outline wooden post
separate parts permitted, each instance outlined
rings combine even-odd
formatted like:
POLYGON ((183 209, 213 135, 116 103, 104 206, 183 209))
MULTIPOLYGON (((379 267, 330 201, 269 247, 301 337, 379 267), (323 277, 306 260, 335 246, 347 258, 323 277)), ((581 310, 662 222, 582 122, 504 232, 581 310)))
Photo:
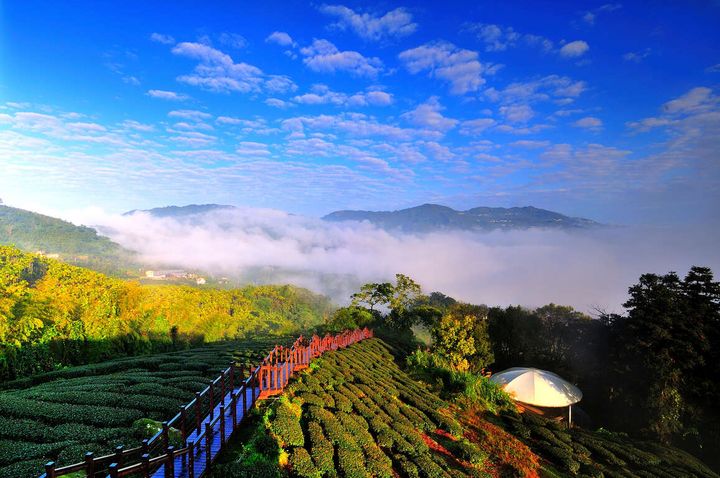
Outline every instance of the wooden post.
POLYGON ((245 417, 247 410, 247 394, 248 384, 246 381, 241 388, 242 398, 242 413, 241 422, 244 417, 245 417))
POLYGON ((174 478, 174 467, 175 449, 173 446, 169 446, 167 450, 166 460, 165 467, 165 478, 174 478))
POLYGON ((165 422, 162 422, 162 432, 163 446, 163 450, 167 450, 169 446, 169 426, 167 421, 163 421, 165 422))
POLYGON ((119 466, 123 461, 123 452, 124 448, 122 445, 115 447, 115 454, 114 452, 115 457, 115 461, 119 466))
POLYGON ((150 473, 150 455, 151 454, 145 453, 141 455, 142 467, 143 478, 150 478, 151 474, 150 473))
POLYGON ((201 432, 202 409, 201 404, 202 397, 199 391, 195 393, 196 400, 195 413, 196 429, 198 436, 201 432))
MULTIPOLYGON (((246 381, 246 386, 249 386, 251 390, 251 400, 250 407, 252 407, 253 402, 253 398, 255 394, 254 389, 254 383, 256 379, 255 370, 256 370, 254 366, 250 366, 250 376, 247 382, 246 381)), ((248 409, 244 407, 246 411, 248 409)))
POLYGON ((226 392, 225 377, 225 371, 222 371, 220 376, 221 388, 220 403, 224 403, 225 396, 226 392))
POLYGON ((188 478, 194 478, 195 451, 195 443, 190 441, 189 441, 187 445, 189 447, 188 466, 188 478))
POLYGON ((109 467, 109 473, 111 478, 118 478, 119 463, 111 463, 109 467))
POLYGON ((180 426, 181 436, 183 444, 184 445, 187 437, 186 428, 186 405, 181 405, 180 408, 180 426))
POLYGON ((212 381, 209 386, 209 402, 210 410, 209 414, 211 419, 215 418, 214 417, 214 384, 212 381))
POLYGON ((94 456, 93 452, 87 452, 84 457, 85 465, 85 470, 87 477, 94 477, 95 473, 95 469, 94 456))
POLYGON ((143 439, 142 441, 141 448, 142 454, 149 454, 149 440, 147 439, 143 439))
POLYGON ((219 409, 220 417, 220 431, 221 445, 224 444, 225 436, 225 407, 224 403, 222 404, 221 404, 219 409))
POLYGON ((230 388, 231 392, 234 390, 235 376, 236 369, 234 360, 232 361, 230 365, 230 388))
POLYGON ((232 396, 231 402, 232 428, 233 432, 234 432, 237 426, 237 397, 238 399, 237 393, 233 392, 231 392, 231 398, 232 396))
POLYGON ((56 478, 56 471, 55 473, 56 463, 53 461, 51 461, 47 463, 46 462, 45 467, 46 477, 49 478, 56 478))
POLYGON ((212 436, 211 435, 212 429, 209 422, 205 422, 205 427, 206 461, 206 471, 209 471, 212 458, 211 451, 212 436))

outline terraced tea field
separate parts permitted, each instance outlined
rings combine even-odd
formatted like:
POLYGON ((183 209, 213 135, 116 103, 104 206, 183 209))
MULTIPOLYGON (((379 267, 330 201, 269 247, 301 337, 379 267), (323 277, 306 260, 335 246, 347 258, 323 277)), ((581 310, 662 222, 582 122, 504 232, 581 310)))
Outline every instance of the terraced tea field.
MULTIPOLYGON (((360 478, 544 477, 660 477, 717 478, 715 474, 695 458, 679 450, 654 443, 633 440, 624 435, 578 429, 567 430, 564 425, 532 415, 506 411, 495 415, 466 403, 464 408, 444 402, 420 383, 413 380, 395 363, 390 347, 379 339, 369 339, 341 351, 327 353, 287 387, 285 394, 268 413, 268 434, 282 450, 276 458, 290 477, 313 478, 333 477, 360 478)), ((214 476, 246 476, 232 471, 231 465, 214 476)))
POLYGON ((378 339, 369 339, 340 352, 328 353, 321 359, 310 373, 305 373, 287 389, 286 396, 277 406, 270 422, 270 430, 278 442, 289 455, 289 467, 292 476, 317 478, 323 476, 368 477, 393 477, 395 472, 408 477, 438 477, 467 476, 471 472, 481 472, 487 453, 463 437, 464 430, 443 401, 406 375, 395 363, 385 344, 378 339))
POLYGON ((0 478, 15 478, 36 477, 43 472, 43 464, 51 459, 57 461, 61 466, 81 461, 85 452, 92 451, 97 455, 108 454, 116 445, 138 446, 142 438, 134 434, 132 423, 142 417, 160 421, 167 420, 177 413, 179 407, 192 399, 195 393, 202 390, 234 359, 238 364, 256 365, 275 344, 287 342, 291 338, 268 338, 218 343, 185 351, 130 358, 56 371, 3 384, 4 391, 0 391, 0 478))

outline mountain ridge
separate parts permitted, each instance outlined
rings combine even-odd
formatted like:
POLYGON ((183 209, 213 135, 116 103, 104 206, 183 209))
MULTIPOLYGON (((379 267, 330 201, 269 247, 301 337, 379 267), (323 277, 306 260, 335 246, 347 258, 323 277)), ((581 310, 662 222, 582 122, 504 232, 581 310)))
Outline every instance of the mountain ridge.
POLYGON ((456 210, 447 206, 426 203, 419 206, 391 211, 338 210, 324 216, 323 220, 333 222, 356 221, 367 221, 381 228, 391 230, 400 230, 404 232, 430 232, 438 230, 477 230, 542 228, 571 229, 598 227, 602 224, 589 219, 564 215, 557 212, 530 206, 505 208, 480 206, 464 210, 456 210))
POLYGON ((0 245, 13 245, 27 252, 37 252, 61 259, 67 263, 83 266, 113 275, 124 275, 127 268, 133 266, 134 253, 124 248, 98 232, 96 228, 85 226, 78 226, 67 221, 35 212, 0 204, 0 245))

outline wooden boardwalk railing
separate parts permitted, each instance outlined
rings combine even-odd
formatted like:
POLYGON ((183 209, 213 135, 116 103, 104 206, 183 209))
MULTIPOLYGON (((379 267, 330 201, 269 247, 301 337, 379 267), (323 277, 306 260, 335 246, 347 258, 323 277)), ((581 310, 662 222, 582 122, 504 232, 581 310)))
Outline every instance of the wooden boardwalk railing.
POLYGON ((226 369, 189 403, 180 407, 180 411, 169 421, 163 422, 162 428, 155 436, 143 441, 141 446, 129 449, 119 446, 112 454, 100 457, 87 452, 83 462, 57 468, 55 462, 50 462, 45 465, 46 472, 39 478, 55 478, 82 471, 90 478, 119 478, 133 475, 148 478, 202 478, 210 469, 213 461, 235 430, 240 427, 248 412, 258 400, 282 393, 293 373, 308 367, 312 359, 330 350, 336 350, 373 336, 372 331, 366 328, 343 332, 334 336, 328 335, 322 338, 314 336, 309 341, 300 336, 290 348, 276 346, 257 367, 252 367, 246 378, 244 368, 238 367, 233 363, 226 369), (179 449, 170 445, 170 431, 172 427, 181 433, 182 445, 179 449))

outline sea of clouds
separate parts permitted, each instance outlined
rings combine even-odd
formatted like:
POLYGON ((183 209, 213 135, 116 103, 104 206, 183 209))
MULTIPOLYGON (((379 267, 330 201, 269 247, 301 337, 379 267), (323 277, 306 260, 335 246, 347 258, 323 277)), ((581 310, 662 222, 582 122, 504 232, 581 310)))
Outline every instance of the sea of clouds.
POLYGON ((367 223, 334 223, 275 210, 240 208, 181 218, 159 218, 140 212, 128 216, 107 214, 95 208, 71 215, 74 222, 93 225, 119 244, 136 252, 149 267, 174 266, 253 283, 293 283, 328 295, 339 303, 347 303, 350 294, 364 282, 392 280, 395 273, 403 273, 417 280, 426 292, 437 290, 463 301, 496 305, 540 306, 551 302, 570 305, 591 314, 597 309, 620 313, 629 288, 642 273, 676 271, 682 275, 693 265, 707 265, 720 272, 719 234, 716 228, 611 227, 570 231, 537 229, 487 232, 441 232, 419 235, 386 232, 367 223))

